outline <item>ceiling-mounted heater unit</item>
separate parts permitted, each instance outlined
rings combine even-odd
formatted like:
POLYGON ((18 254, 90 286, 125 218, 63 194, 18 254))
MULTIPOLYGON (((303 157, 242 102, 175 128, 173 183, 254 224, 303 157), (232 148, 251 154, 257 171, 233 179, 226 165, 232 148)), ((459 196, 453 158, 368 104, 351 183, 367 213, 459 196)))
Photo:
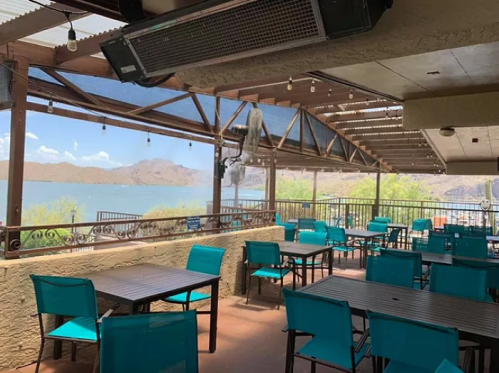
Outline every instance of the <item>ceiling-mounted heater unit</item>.
POLYGON ((372 29, 386 8, 392 4, 390 0, 233 0, 208 0, 195 5, 168 13, 125 27, 118 36, 101 44, 102 51, 121 81, 133 81, 160 76, 195 67, 209 65, 301 46, 365 31, 372 29))

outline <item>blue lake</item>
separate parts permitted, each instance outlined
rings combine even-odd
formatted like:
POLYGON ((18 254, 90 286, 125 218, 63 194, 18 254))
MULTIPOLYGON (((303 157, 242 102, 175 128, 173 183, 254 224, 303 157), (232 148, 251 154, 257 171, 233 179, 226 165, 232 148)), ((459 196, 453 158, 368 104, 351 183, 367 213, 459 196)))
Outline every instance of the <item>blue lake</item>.
MULTIPOLYGON (((170 207, 186 205, 195 205, 206 206, 206 202, 212 200, 212 187, 183 187, 161 186, 139 186, 117 185, 88 184, 55 183, 47 182, 24 182, 24 189, 23 209, 27 209, 32 205, 48 203, 66 197, 76 201, 80 205, 84 205, 84 215, 85 221, 95 221, 98 210, 138 214, 143 214, 155 207, 160 206, 170 207)), ((7 198, 7 181, 0 181, 0 221, 5 222, 7 198)), ((265 192, 256 190, 239 189, 239 199, 263 199, 265 192)), ((234 188, 222 188, 222 198, 234 198, 234 188)))

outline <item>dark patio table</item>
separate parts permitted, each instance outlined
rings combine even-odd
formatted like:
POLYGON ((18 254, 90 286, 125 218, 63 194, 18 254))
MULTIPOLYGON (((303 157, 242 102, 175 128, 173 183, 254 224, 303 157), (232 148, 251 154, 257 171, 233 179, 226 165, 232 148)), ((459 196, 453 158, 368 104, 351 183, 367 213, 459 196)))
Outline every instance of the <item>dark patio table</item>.
POLYGON ((390 229, 400 229, 404 231, 405 235, 405 241, 404 246, 405 244, 405 250, 408 250, 408 226, 403 224, 390 223, 386 226, 390 229))
MULTIPOLYGON (((173 267, 150 264, 136 265, 111 269, 79 276, 83 278, 88 278, 92 280, 98 297, 129 306, 130 314, 136 314, 141 306, 147 307, 151 302, 158 301, 177 294, 195 290, 207 286, 211 286, 210 332, 209 349, 211 353, 215 352, 217 339, 218 299, 220 277, 173 267)), ((61 343, 55 343, 59 346, 54 345, 54 359, 61 357, 61 343)), ((56 327, 62 325, 62 317, 56 317, 56 327)))
POLYGON ((499 304, 474 301, 430 292, 344 278, 337 276, 331 276, 299 290, 301 292, 343 301, 348 301, 353 314, 359 316, 365 316, 365 311, 369 310, 416 321, 424 322, 441 326, 457 328, 461 339, 478 343, 491 347, 490 372, 499 372, 499 304))
POLYGON ((367 264, 368 241, 378 237, 386 235, 383 233, 371 231, 363 230, 349 229, 345 229, 345 233, 347 237, 349 237, 353 239, 357 238, 364 239, 364 244, 361 248, 360 267, 362 268, 366 268, 367 264))
POLYGON ((422 263, 426 265, 430 265, 434 263, 437 264, 452 265, 452 260, 455 259, 469 260, 470 261, 485 262, 491 264, 495 264, 499 265, 499 259, 491 258, 474 258, 466 257, 454 256, 450 254, 437 254, 433 253, 421 252, 422 256, 422 263))
MULTIPOLYGON (((307 267, 306 263, 308 258, 312 258, 313 262, 316 256, 322 254, 328 254, 328 275, 332 275, 333 271, 333 259, 332 246, 323 246, 311 245, 285 241, 276 241, 279 245, 281 255, 302 259, 302 286, 307 286, 307 267)), ((247 273, 246 264, 247 256, 246 247, 243 245, 243 254, 242 269, 243 279, 241 288, 242 294, 246 294, 246 279, 247 273)))

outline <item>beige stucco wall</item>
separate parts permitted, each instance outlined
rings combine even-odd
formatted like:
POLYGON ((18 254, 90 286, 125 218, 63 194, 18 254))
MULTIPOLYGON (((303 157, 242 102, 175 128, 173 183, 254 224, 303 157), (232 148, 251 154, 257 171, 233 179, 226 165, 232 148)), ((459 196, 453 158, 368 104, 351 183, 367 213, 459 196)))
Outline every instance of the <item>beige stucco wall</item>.
MULTIPOLYGON (((39 348, 39 329, 37 319, 30 316, 36 312, 36 305, 32 283, 29 277, 31 273, 48 275, 75 276, 117 267, 146 263, 184 267, 191 247, 195 243, 204 245, 220 247, 227 249, 222 268, 222 281, 220 285, 220 296, 225 297, 239 291, 241 278, 242 246, 245 240, 255 240, 264 241, 281 240, 285 237, 283 227, 268 227, 263 228, 181 240, 155 243, 131 247, 119 248, 90 252, 46 256, 14 260, 0 261, 0 371, 26 365, 36 360, 39 348)), ((153 305, 153 309, 165 309, 162 303, 153 305)), ((52 346, 50 342, 46 348, 48 356, 51 352, 52 346)))

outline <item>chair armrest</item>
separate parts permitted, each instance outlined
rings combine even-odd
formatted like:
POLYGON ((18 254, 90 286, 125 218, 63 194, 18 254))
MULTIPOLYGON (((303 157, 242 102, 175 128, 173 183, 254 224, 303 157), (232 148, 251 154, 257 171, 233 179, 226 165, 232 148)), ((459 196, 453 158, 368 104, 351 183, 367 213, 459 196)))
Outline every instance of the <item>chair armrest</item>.
POLYGON ((361 337, 357 343, 357 345, 355 349, 356 354, 357 353, 361 351, 368 338, 370 334, 370 329, 367 329, 361 337))
POLYGON ((366 358, 370 358, 372 353, 372 349, 371 346, 369 346, 366 352, 365 357, 366 358))
POLYGON ((466 350, 463 363, 463 369, 464 373, 470 373, 474 372, 475 364, 475 352, 473 348, 469 346, 466 350))
POLYGON ((106 312, 102 317, 97 320, 97 323, 100 324, 101 324, 103 319, 110 316, 111 314, 119 308, 120 304, 118 303, 114 305, 113 306, 113 307, 106 312))

